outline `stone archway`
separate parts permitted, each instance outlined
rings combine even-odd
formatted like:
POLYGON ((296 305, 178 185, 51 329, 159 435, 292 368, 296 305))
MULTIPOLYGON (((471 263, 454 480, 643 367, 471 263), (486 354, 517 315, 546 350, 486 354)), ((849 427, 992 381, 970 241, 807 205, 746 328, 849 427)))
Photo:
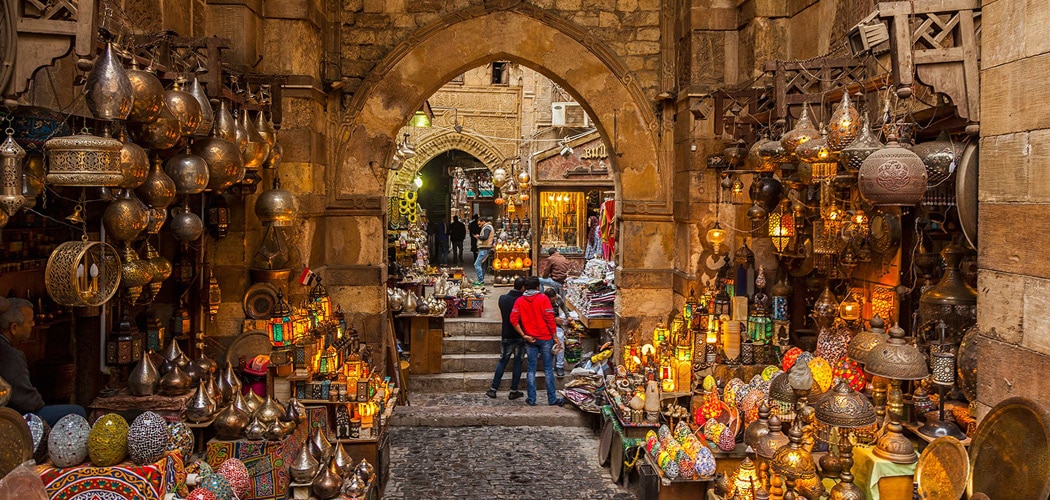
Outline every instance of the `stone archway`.
POLYGON ((390 172, 386 185, 386 196, 394 196, 396 185, 405 185, 413 179, 417 172, 438 155, 451 150, 459 150, 469 154, 481 161, 489 170, 493 170, 502 163, 505 159, 498 149, 486 139, 467 134, 451 131, 428 137, 416 147, 416 155, 412 158, 405 161, 401 169, 390 172))
POLYGON ((612 166, 617 195, 618 281, 621 291, 616 308, 622 336, 634 329, 648 330, 661 318, 666 319, 672 305, 676 243, 672 201, 673 157, 670 119, 657 117, 653 109, 657 104, 648 100, 632 74, 605 43, 583 28, 533 5, 509 0, 472 7, 451 14, 412 34, 380 63, 358 89, 339 128, 334 163, 328 174, 328 205, 326 209, 326 264, 337 295, 343 286, 350 301, 365 293, 382 309, 385 305, 382 284, 386 279, 385 252, 364 243, 365 239, 385 241, 384 213, 386 208, 387 165, 395 151, 397 134, 423 102, 450 79, 471 68, 497 60, 515 61, 544 75, 573 93, 613 148, 612 166))

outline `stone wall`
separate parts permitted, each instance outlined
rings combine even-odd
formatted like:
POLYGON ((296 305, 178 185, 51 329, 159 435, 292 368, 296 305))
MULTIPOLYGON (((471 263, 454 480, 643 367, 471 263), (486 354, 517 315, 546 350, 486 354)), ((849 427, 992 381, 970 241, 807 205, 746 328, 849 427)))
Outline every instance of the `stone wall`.
POLYGON ((978 325, 982 338, 979 344, 978 371, 978 395, 980 416, 1002 399, 1013 396, 1029 397, 1046 407, 1050 407, 1050 383, 1046 376, 1050 369, 1050 324, 1047 306, 1050 302, 1050 260, 1044 250, 1050 242, 1045 220, 1050 206, 1050 189, 1046 172, 1050 171, 1050 150, 1047 146, 1050 135, 1050 108, 1044 94, 1031 91, 1041 85, 1050 61, 1050 10, 1043 3, 991 0, 984 2, 981 74, 981 100, 982 116, 980 145, 979 224, 978 325), (1026 231, 1016 231, 1019 222, 1026 224, 1026 231))

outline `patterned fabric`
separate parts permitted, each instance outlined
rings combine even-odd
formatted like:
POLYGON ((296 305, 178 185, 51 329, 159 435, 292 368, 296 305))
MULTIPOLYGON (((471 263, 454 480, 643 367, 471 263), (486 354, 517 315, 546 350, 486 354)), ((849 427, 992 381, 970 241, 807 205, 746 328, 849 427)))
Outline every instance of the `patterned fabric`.
POLYGON ((236 458, 243 462, 249 472, 249 491, 245 498, 262 499, 284 498, 290 480, 288 474, 288 465, 298 452, 300 440, 295 439, 298 430, 281 441, 249 441, 245 440, 229 441, 212 440, 207 445, 205 460, 212 468, 217 468, 228 459, 236 458))
POLYGON ((185 482, 184 474, 181 478, 178 471, 183 470, 181 462, 176 454, 169 454, 152 464, 139 466, 127 461, 112 467, 97 467, 85 465, 62 469, 47 465, 37 466, 37 470, 51 500, 122 500, 126 499, 161 500, 167 492, 176 493, 176 484, 185 482))

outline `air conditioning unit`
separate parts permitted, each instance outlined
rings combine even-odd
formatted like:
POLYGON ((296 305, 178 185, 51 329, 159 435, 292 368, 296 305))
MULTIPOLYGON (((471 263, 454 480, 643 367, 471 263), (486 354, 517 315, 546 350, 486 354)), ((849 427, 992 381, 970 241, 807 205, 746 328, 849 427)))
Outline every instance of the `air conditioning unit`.
POLYGON ((552 105, 552 112, 551 125, 554 127, 590 127, 590 122, 589 118, 578 102, 554 102, 552 105))

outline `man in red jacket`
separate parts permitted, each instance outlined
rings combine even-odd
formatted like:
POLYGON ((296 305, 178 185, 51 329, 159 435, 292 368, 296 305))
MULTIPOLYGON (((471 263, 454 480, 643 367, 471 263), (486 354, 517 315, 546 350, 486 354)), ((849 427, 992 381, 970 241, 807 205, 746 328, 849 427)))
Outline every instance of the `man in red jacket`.
POLYGON ((539 277, 528 277, 525 283, 525 293, 516 300, 510 315, 510 322, 515 331, 525 339, 528 356, 527 389, 526 403, 535 407, 537 397, 536 390, 536 372, 538 357, 542 355, 543 359, 548 405, 564 406, 564 399, 557 397, 555 385, 553 347, 561 342, 555 337, 556 325, 553 307, 549 299, 539 291, 539 277))

